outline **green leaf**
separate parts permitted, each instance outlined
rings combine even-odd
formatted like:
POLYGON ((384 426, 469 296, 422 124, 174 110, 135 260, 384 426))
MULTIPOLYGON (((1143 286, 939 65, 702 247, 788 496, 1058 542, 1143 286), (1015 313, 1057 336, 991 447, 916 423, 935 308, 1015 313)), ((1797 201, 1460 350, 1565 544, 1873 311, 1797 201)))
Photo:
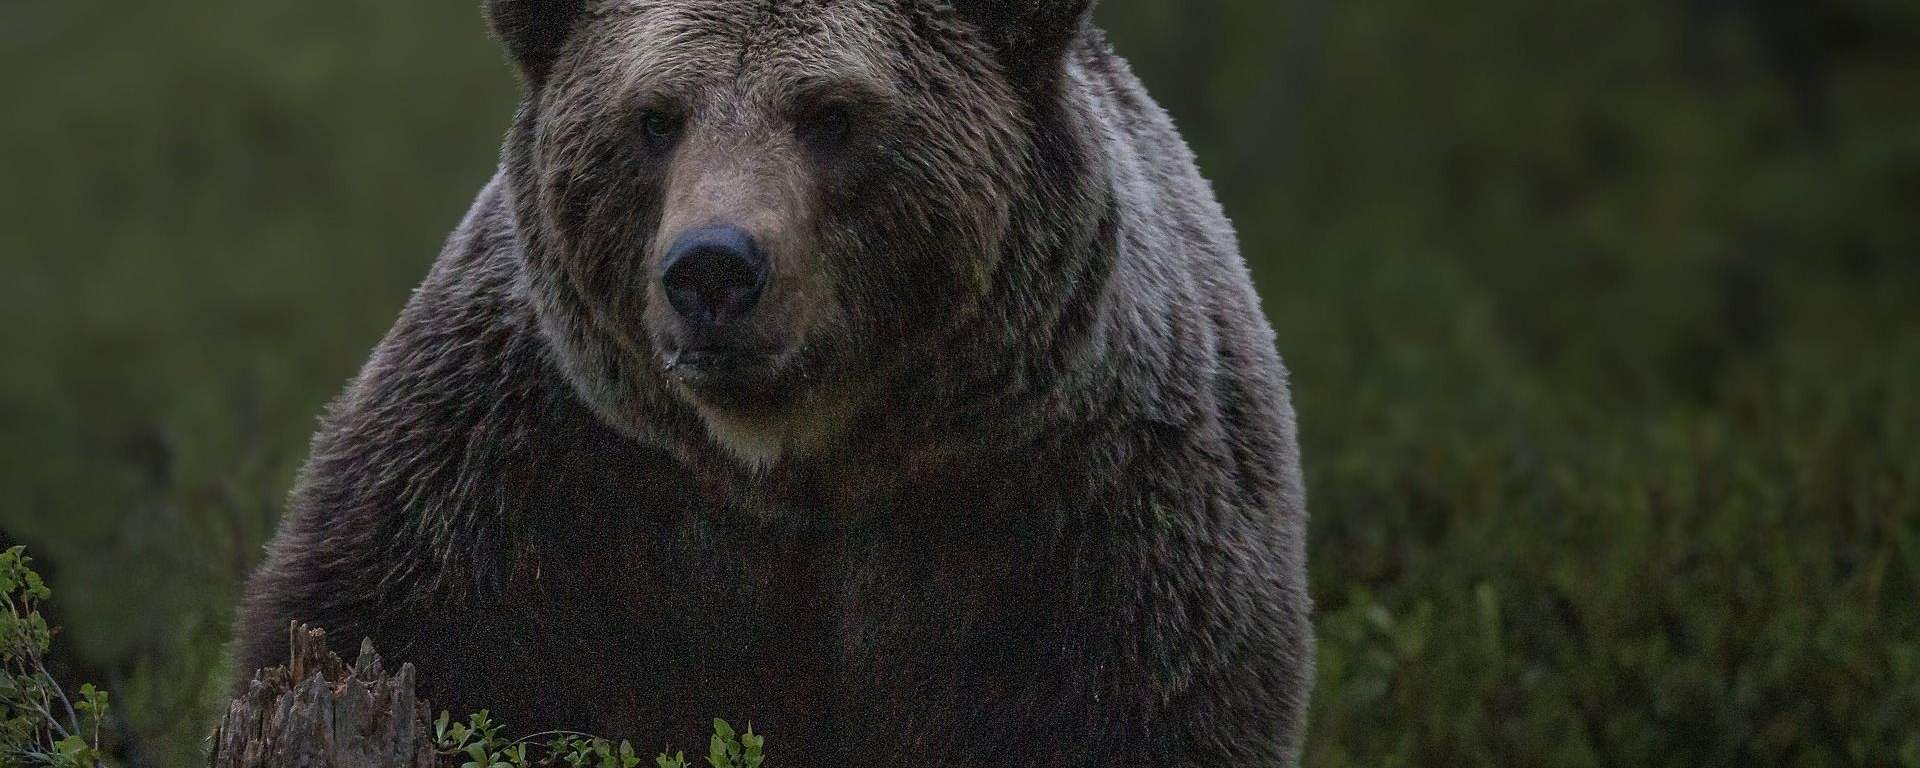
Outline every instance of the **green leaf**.
POLYGON ((39 600, 47 600, 51 598, 51 589, 44 584, 40 575, 30 570, 25 573, 25 579, 27 586, 27 594, 39 600))

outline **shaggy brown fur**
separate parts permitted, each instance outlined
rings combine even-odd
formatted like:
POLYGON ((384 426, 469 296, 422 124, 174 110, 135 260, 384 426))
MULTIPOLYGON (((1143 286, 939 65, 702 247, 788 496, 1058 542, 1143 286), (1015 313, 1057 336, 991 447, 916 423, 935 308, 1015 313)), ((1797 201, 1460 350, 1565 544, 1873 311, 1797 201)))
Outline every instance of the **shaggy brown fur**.
POLYGON ((783 765, 1055 766, 1284 765, 1295 759, 1310 682, 1311 637, 1303 555, 1304 500, 1285 376, 1229 226, 1174 128, 1086 19, 1090 0, 493 0, 490 17, 527 83, 502 164, 396 326, 327 417, 268 560, 251 583, 239 627, 243 670, 278 659, 291 618, 416 662, 436 707, 486 709, 518 729, 568 728, 696 746, 713 715, 753 721, 783 765), (695 336, 661 296, 662 255, 684 231, 718 223, 749 231, 771 263, 764 296, 735 332, 759 351, 751 376, 718 379, 677 362, 695 336))

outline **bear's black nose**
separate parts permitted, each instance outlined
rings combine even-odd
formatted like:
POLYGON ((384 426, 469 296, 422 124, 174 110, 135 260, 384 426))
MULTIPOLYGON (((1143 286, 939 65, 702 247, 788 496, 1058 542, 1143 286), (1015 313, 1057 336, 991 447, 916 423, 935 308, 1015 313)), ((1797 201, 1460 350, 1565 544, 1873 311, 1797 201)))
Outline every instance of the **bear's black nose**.
POLYGON ((758 301, 768 275, 768 262, 753 239, 744 229, 734 226, 716 226, 689 231, 681 236, 668 252, 662 264, 661 279, 669 302, 687 324, 701 328, 728 323, 746 315, 758 301))

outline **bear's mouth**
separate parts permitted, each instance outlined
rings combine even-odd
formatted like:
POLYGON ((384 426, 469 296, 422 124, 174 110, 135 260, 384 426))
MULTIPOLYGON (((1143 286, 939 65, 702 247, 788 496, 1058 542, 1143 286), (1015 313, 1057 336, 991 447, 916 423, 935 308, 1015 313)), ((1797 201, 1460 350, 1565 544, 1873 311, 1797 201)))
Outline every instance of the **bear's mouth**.
POLYGON ((778 348, 762 347, 742 347, 711 346, 678 350, 670 354, 667 369, 684 377, 695 376, 732 377, 751 372, 755 369, 770 366, 778 353, 778 348))
POLYGON ((774 405, 776 384, 780 373, 781 349, 776 347, 753 347, 713 345, 679 349, 667 352, 665 371, 699 399, 719 407, 753 409, 774 405))

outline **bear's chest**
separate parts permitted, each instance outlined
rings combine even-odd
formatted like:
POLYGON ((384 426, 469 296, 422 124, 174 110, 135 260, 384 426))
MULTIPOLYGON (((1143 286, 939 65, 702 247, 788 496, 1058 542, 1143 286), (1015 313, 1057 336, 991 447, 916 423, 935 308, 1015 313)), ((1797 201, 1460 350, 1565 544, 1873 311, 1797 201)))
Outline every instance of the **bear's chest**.
POLYGON ((830 540, 798 526, 752 524, 741 517, 685 503, 690 497, 639 499, 602 496, 568 514, 569 524, 543 532, 532 553, 534 577, 514 600, 537 617, 545 657, 564 661, 532 675, 568 681, 581 690, 573 700, 595 702, 582 710, 579 726, 600 733, 629 735, 645 745, 669 742, 693 752, 703 747, 715 716, 764 733, 780 733, 789 753, 809 754, 831 727, 837 623, 834 594, 841 571, 830 540))
POLYGON ((861 515, 869 524, 848 528, 831 509, 746 509, 715 503, 690 477, 620 471, 558 481, 533 539, 531 578, 513 600, 538 619, 540 657, 565 661, 535 662, 524 676, 565 681, 568 694, 548 703, 548 711, 585 701, 571 727, 632 737, 644 744, 703 745, 715 716, 769 735, 785 757, 834 755, 863 723, 974 710, 969 701, 993 701, 1009 712, 1081 698, 1078 691, 1045 684, 1064 668, 1073 686, 1085 685, 1091 633, 1080 631, 1097 602, 1075 593, 1077 558, 1036 552, 1060 548, 1050 531, 979 530, 980 505, 939 499, 861 515))

